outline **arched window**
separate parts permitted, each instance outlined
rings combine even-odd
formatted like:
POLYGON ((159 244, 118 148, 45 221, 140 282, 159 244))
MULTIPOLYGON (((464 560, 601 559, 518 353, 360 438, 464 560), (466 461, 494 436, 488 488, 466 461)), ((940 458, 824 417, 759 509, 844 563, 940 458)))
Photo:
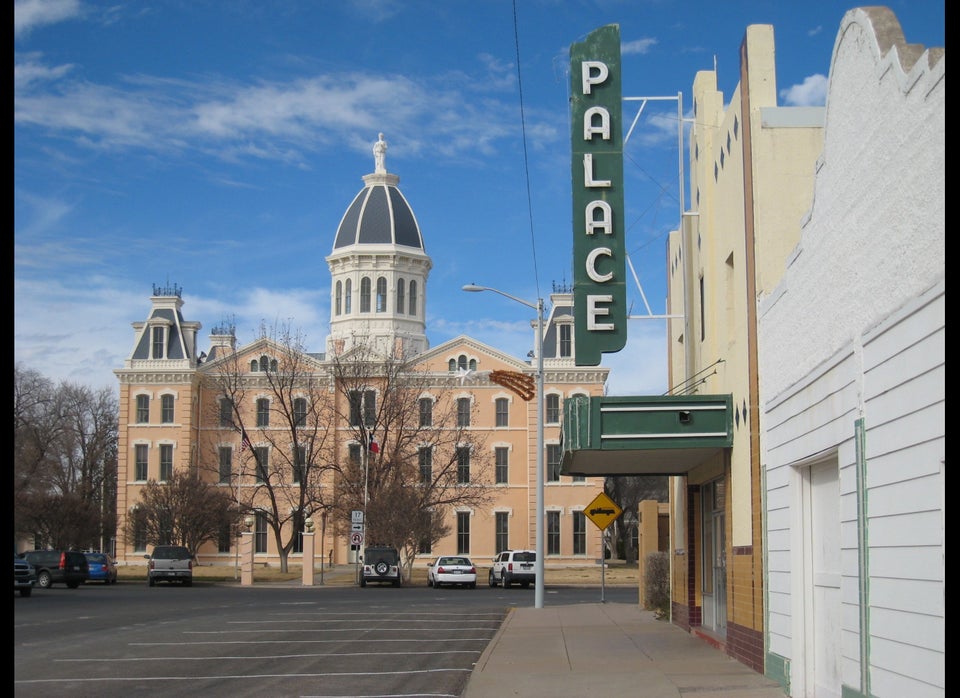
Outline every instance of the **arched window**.
POLYGON ((381 313, 386 312, 387 308, 387 282, 385 277, 378 277, 376 284, 376 312, 381 313))
POLYGON ((509 426, 509 400, 506 398, 497 398, 495 401, 495 427, 505 427, 509 426))
POLYGON ((475 371, 476 371, 477 367, 477 363, 476 359, 470 359, 469 364, 469 369, 475 371))
POLYGON ((456 359, 451 358, 448 363, 448 371, 452 373, 456 371, 457 368, 457 364, 456 359))
POLYGON ((294 398, 293 409, 294 422, 296 427, 306 427, 307 407, 307 400, 302 397, 294 398))
POLYGON ((463 370, 467 370, 468 366, 467 357, 464 355, 460 355, 458 358, 458 369, 463 370))
POLYGON ((270 420, 269 421, 270 413, 270 401, 264 398, 256 399, 256 423, 258 427, 265 427, 269 426, 270 420))
POLYGON ((368 276, 361 279, 360 294, 360 313, 368 313, 371 309, 371 282, 368 276))
POLYGON ((352 311, 351 307, 352 295, 352 280, 348 279, 345 282, 344 307, 344 314, 349 315, 352 311))
POLYGON ((149 423, 149 411, 150 397, 147 395, 137 395, 136 400, 136 423, 149 423))
POLYGON ((413 316, 417 315, 417 282, 411 279, 409 286, 409 314, 413 316))
POLYGON ((427 427, 432 426, 432 416, 433 400, 428 397, 419 399, 419 427, 427 427))
POLYGON ((398 279, 397 288, 396 308, 398 314, 404 314, 405 310, 404 308, 405 298, 405 281, 402 279, 398 279))
MULTIPOLYGON (((262 372, 267 372, 271 367, 271 363, 269 359, 265 354, 260 357, 260 368, 262 372)), ((274 365, 272 368, 276 369, 274 365)))
POLYGON ((250 371, 254 373, 259 371, 259 365, 258 361, 255 359, 250 361, 250 371))
POLYGON ((469 397, 464 397, 460 398, 457 398, 457 427, 470 427, 471 410, 471 401, 469 397))
POLYGON ((545 398, 545 422, 549 424, 555 424, 560 422, 560 396, 556 394, 548 394, 545 398))
POLYGON ((341 315, 342 309, 342 282, 338 280, 335 285, 335 315, 341 315))
POLYGON ((169 394, 161 395, 161 422, 166 424, 174 422, 174 396, 169 394))

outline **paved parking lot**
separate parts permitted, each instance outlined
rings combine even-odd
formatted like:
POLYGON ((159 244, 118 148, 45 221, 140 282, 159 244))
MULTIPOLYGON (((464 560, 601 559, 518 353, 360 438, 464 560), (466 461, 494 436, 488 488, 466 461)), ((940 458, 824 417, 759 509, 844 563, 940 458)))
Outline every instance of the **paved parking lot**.
MULTIPOLYGON (((476 588, 435 590, 425 587, 351 587, 241 586, 196 581, 192 587, 162 586, 152 588, 138 582, 37 590, 31 598, 15 598, 15 646, 14 691, 17 696, 81 695, 86 696, 175 696, 190 694, 209 696, 460 696, 476 662, 498 630, 511 605, 533 605, 533 590, 476 588)), ((597 590, 571 589, 563 593, 593 598, 597 590)))

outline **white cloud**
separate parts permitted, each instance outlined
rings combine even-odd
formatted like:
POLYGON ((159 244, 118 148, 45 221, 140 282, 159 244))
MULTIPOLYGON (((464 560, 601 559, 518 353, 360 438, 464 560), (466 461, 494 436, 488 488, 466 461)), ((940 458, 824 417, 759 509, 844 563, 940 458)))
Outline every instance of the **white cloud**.
POLYGON ((644 54, 648 53, 650 49, 658 43, 656 38, 645 38, 621 43, 621 55, 640 54, 644 54))
POLYGON ((828 78, 821 74, 815 74, 805 78, 802 84, 789 87, 780 91, 780 96, 786 106, 821 106, 825 105, 828 86, 828 78))
POLYGON ((63 21, 79 15, 81 10, 79 0, 16 0, 14 4, 14 20, 15 40, 24 37, 34 28, 63 21))

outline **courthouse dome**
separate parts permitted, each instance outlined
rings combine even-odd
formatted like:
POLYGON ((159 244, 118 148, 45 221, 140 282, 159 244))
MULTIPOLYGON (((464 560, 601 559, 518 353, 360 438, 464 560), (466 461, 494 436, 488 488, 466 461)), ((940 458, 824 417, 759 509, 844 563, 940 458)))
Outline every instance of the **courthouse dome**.
POLYGON ((386 143, 381 132, 380 138, 374 146, 375 173, 363 176, 365 187, 357 194, 342 218, 337 231, 333 247, 334 252, 353 245, 398 245, 424 250, 424 245, 420 229, 412 209, 398 187, 399 177, 386 171, 385 158, 386 143))

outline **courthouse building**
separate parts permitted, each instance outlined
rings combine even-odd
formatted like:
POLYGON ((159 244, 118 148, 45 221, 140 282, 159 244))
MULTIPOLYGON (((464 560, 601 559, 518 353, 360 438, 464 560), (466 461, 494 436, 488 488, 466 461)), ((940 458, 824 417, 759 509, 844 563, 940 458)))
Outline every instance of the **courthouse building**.
MULTIPOLYGON (((276 565, 280 560, 274 526, 282 528, 281 542, 291 540, 288 561, 297 566, 301 548, 297 536, 309 516, 315 523, 316 549, 332 564, 352 563, 350 512, 333 506, 338 490, 357 492, 361 482, 344 482, 347 466, 327 470, 317 488, 324 495, 301 507, 299 473, 315 457, 293 443, 284 422, 292 417, 303 428, 319 401, 328 401, 340 422, 324 424, 323 464, 349 464, 371 460, 399 454, 399 428, 367 420, 377 413, 382 385, 371 379, 356 404, 343 405, 345 364, 365 355, 373 365, 400 364, 418 379, 419 427, 444 405, 455 405, 456 426, 471 445, 457 450, 457 482, 485 491, 483 503, 433 508, 449 532, 435 543, 420 545, 413 564, 423 564, 437 554, 468 553, 479 566, 487 566, 499 550, 536 548, 538 402, 533 393, 538 367, 537 321, 532 321, 531 354, 521 359, 464 335, 430 348, 426 332, 428 277, 432 264, 416 216, 398 186, 400 177, 387 171, 380 137, 375 152, 375 171, 363 177, 364 185, 329 236, 330 332, 323 352, 309 352, 281 332, 267 333, 245 346, 238 346, 233 326, 220 325, 203 338, 200 322, 187 321, 180 287, 154 287, 144 321, 135 322, 131 354, 117 374, 120 384, 117 559, 126 564, 141 564, 149 545, 135 524, 143 488, 151 481, 164 482, 175 472, 191 473, 229 491, 255 534, 255 562, 276 565), (298 383, 290 386, 285 401, 274 385, 294 365, 298 383), (269 476, 281 504, 271 502, 262 484, 269 476), (360 424, 350 423, 361 412, 360 424)), ((603 489, 603 477, 560 476, 560 423, 563 401, 571 395, 601 396, 609 371, 603 367, 576 367, 573 338, 573 296, 569 289, 555 288, 545 305, 543 328, 543 492, 545 569, 555 565, 593 565, 602 554, 600 532, 583 511, 603 489)), ((236 528, 199 549, 200 564, 233 564, 238 549, 236 528)), ((426 473, 450 455, 419 448, 418 467, 426 473)))

